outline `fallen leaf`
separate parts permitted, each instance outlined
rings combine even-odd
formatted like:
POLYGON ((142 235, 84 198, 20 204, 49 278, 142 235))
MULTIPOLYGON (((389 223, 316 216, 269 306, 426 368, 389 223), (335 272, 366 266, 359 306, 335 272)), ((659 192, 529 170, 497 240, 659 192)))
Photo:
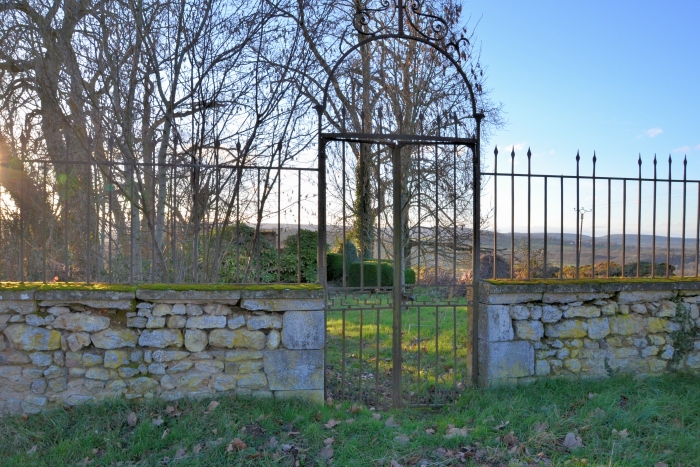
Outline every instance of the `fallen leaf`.
POLYGON ((334 438, 330 437, 332 438, 327 438, 323 440, 324 445, 328 446, 334 443, 334 438))
POLYGON ((208 406, 206 411, 204 413, 208 415, 209 414, 210 414, 217 408, 220 403, 216 401, 211 401, 208 406))
POLYGON ((193 452, 194 454, 198 454, 201 450, 203 448, 203 444, 199 443, 193 447, 193 452))
POLYGON ((170 429, 168 428, 169 429, 165 429, 162 435, 161 439, 165 439, 168 435, 170 433, 170 429))
POLYGON ((328 429, 333 429, 333 428, 341 423, 340 421, 337 421, 333 419, 330 419, 325 425, 324 423, 324 427, 328 429))
POLYGON ((357 413, 361 411, 362 409, 362 407, 361 406, 357 404, 353 404, 350 410, 350 413, 357 413))
POLYGON ((235 449, 236 451, 240 451, 246 448, 247 448, 247 444, 244 442, 239 438, 234 438, 231 442, 227 447, 226 451, 229 452, 233 451, 235 449))
POLYGON ((542 432, 548 429, 548 425, 547 423, 543 423, 538 421, 538 422, 535 423, 534 427, 537 432, 542 432))
POLYGON ((218 430, 217 428, 213 429, 212 428, 212 432, 215 436, 217 434, 218 430))
POLYGON ((563 442, 563 446, 567 447, 568 449, 572 449, 576 448, 584 446, 583 445, 582 440, 580 436, 576 436, 575 434, 570 432, 566 436, 563 442))
POLYGON ((668 467, 668 464, 664 462, 658 462, 654 464, 654 467, 668 467))
POLYGON ((284 444, 281 446, 282 450, 286 452, 291 450, 293 447, 293 445, 289 444, 284 444))
POLYGON ((326 460, 330 460, 333 456, 334 451, 332 447, 327 445, 318 453, 318 456, 322 459, 326 460))
POLYGON ((152 424, 156 426, 159 426, 163 424, 164 422, 160 415, 156 418, 152 419, 152 424))
POLYGON ((623 395, 621 395, 620 399, 619 404, 621 408, 625 408, 627 407, 629 403, 629 399, 627 396, 623 395))
POLYGON ((27 452, 28 456, 29 455, 36 453, 37 449, 38 449, 37 445, 33 445, 27 452))
POLYGON ((138 422, 138 418, 135 412, 131 412, 128 416, 127 418, 127 422, 129 426, 134 427, 138 422))
POLYGON ((406 435, 405 434, 401 434, 396 436, 395 435, 394 441, 399 443, 402 444, 407 444, 409 441, 410 443, 410 438, 406 435))
POLYGON ((21 418, 25 423, 28 419, 28 415, 26 413, 22 413, 21 416, 21 418))
POLYGON ((176 452, 175 458, 178 459, 180 459, 184 457, 186 453, 186 451, 185 450, 181 448, 182 449, 178 449, 176 452))
POLYGON ((683 423, 677 418, 675 418, 672 422, 674 428, 681 429, 683 428, 683 423))
POLYGON ((396 428, 400 426, 400 424, 394 421, 394 417, 392 416, 390 416, 385 423, 385 426, 391 428, 396 428))
POLYGON ((256 422, 259 422, 264 420, 270 416, 268 415, 261 414, 256 418, 256 422))
POLYGON ((518 444, 519 440, 516 436, 515 436, 513 431, 512 431, 501 438, 502 442, 509 446, 512 446, 518 444))
POLYGON ((448 426, 448 430, 445 436, 446 439, 448 439, 461 436, 464 437, 467 435, 467 431, 466 427, 460 428, 462 429, 449 425, 448 426))
POLYGON ((623 429, 622 431, 619 431, 615 429, 613 429, 612 432, 613 436, 615 436, 623 439, 628 437, 628 433, 627 429, 623 429))
POLYGON ((591 400, 592 400, 599 394, 595 393, 589 393, 588 395, 588 399, 591 400))
POLYGON ((332 407, 333 405, 333 399, 330 395, 326 400, 326 403, 328 407, 332 407))
POLYGON ((268 440, 268 444, 272 449, 276 448, 278 444, 278 440, 273 436, 268 440))
POLYGON ((593 412, 591 416, 594 417, 601 417, 605 415, 605 411, 604 410, 600 408, 596 408, 593 412))
POLYGON ((431 435, 435 434, 435 430, 433 428, 429 428, 425 430, 425 433, 429 435, 431 435))
POLYGON ((504 428, 509 425, 510 422, 508 421, 501 421, 501 423, 495 427, 494 428, 495 430, 499 430, 504 428))
POLYGON ((381 418, 381 414, 377 413, 373 413, 375 414, 372 414, 372 417, 377 420, 380 420, 381 418))
POLYGON ((348 419, 344 422, 347 424, 352 424, 354 421, 354 419, 348 419))
POLYGON ((394 460, 393 459, 390 463, 390 467, 404 467, 396 461, 394 460))

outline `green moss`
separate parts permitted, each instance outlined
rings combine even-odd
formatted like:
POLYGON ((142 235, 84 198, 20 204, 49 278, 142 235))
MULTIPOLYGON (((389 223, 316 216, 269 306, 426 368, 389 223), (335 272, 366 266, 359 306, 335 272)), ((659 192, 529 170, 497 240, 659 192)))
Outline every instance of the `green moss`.
POLYGON ((157 290, 172 290, 176 291, 197 290, 207 291, 246 290, 256 291, 275 290, 319 290, 323 287, 318 284, 309 283, 305 284, 144 284, 136 285, 96 283, 89 284, 76 282, 65 283, 65 282, 54 283, 28 282, 23 283, 15 282, 0 282, 0 291, 27 291, 31 290, 48 291, 101 291, 134 292, 138 289, 157 290))
POLYGON ((579 284, 601 284, 624 283, 667 283, 690 282, 700 282, 700 278, 692 277, 674 277, 668 278, 658 277, 652 278, 648 277, 642 278, 604 278, 566 279, 536 279, 528 280, 490 279, 483 281, 495 285, 543 285, 566 284, 576 285, 579 284))

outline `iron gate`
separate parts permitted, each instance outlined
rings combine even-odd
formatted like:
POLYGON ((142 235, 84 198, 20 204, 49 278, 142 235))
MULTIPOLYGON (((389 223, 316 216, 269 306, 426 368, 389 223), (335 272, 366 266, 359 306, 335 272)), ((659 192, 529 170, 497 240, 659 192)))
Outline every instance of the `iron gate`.
POLYGON ((326 392, 330 397, 359 400, 371 405, 435 405, 454 399, 465 384, 476 381, 477 348, 473 343, 477 334, 474 304, 478 303, 479 254, 480 198, 480 138, 483 113, 478 110, 474 87, 461 65, 468 40, 454 35, 448 22, 418 2, 382 1, 375 7, 361 1, 353 19, 356 32, 340 41, 341 48, 347 46, 329 72, 318 107, 319 229, 318 261, 319 277, 327 292, 326 392), (455 86, 446 112, 443 88, 433 86, 435 82, 455 86), (326 256, 328 243, 332 243, 337 253, 326 256))

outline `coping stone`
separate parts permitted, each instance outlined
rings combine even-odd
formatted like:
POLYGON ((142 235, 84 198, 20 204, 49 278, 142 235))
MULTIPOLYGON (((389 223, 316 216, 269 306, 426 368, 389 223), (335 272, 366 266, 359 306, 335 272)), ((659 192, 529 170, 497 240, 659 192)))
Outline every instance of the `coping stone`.
POLYGON ((135 296, 140 300, 153 302, 182 303, 204 302, 213 303, 237 304, 241 296, 241 290, 184 290, 180 291, 172 290, 162 290, 138 289, 135 296))

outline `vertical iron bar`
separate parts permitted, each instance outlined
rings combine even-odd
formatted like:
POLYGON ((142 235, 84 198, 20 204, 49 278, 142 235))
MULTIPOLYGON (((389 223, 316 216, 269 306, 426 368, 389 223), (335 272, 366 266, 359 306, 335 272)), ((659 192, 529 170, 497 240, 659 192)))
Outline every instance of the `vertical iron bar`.
POLYGON ((671 156, 669 153, 668 164, 668 196, 667 219, 667 240, 666 263, 666 271, 665 276, 667 279, 670 275, 670 246, 671 214, 671 190, 672 186, 671 173, 671 167, 672 161, 671 156))
MULTIPOLYGON (((342 286, 343 288, 347 287, 347 281, 346 277, 347 271, 347 254, 346 250, 347 234, 347 230, 346 223, 347 219, 346 206, 346 143, 344 140, 342 143, 342 230, 343 234, 342 253, 342 274, 343 272, 342 281, 342 286)), ((345 115, 345 111, 343 107, 343 115, 345 115)))
MULTIPOLYGON (((478 256, 480 252, 481 192, 481 170, 480 159, 481 141, 480 137, 481 133, 481 121, 484 116, 483 112, 474 114, 476 121, 476 139, 473 151, 473 178, 472 187, 473 191, 472 238, 472 249, 478 256)), ((471 350, 472 358, 472 381, 475 387, 478 383, 479 371, 478 367, 479 357, 478 335, 479 327, 479 306, 480 299, 479 295, 480 261, 474 261, 474 253, 472 257, 473 268, 472 295, 472 311, 470 315, 472 319, 469 324, 471 325, 471 342, 472 346, 471 350)), ((494 258, 494 268, 495 266, 495 256, 494 258)))
MULTIPOLYGON (((176 241, 177 233, 177 199, 178 197, 176 187, 176 178, 175 164, 173 164, 171 168, 171 178, 170 182, 171 200, 171 256, 172 278, 173 282, 177 284, 179 276, 177 261, 177 239, 176 241)), ((174 155, 174 160, 178 160, 176 152, 174 155)), ((177 150, 176 142, 175 144, 175 151, 177 150)))
POLYGON ((641 174, 641 167, 642 163, 640 154, 638 161, 639 172, 638 177, 638 206, 637 239, 637 270, 636 277, 640 277, 641 248, 641 191, 642 187, 641 174))
POLYGON ((607 248, 606 271, 606 278, 610 278, 610 252, 611 230, 611 180, 612 179, 608 178, 607 183, 608 190, 607 191, 607 200, 608 204, 607 209, 607 248))
MULTIPOLYGON (((439 284, 439 264, 438 251, 439 241, 438 243, 439 235, 439 183, 438 154, 438 145, 436 142, 435 147, 435 158, 434 162, 435 166, 435 210, 434 214, 435 220, 434 255, 435 278, 435 284, 436 288, 439 284)), ((438 138, 440 135, 440 118, 438 115, 437 123, 438 125, 437 130, 438 138)))
POLYGON ((653 197, 652 220, 652 240, 651 277, 654 278, 655 276, 656 244, 656 228, 657 194, 657 159, 655 153, 653 163, 653 197))
MULTIPOLYGON (((88 172, 87 195, 87 211, 86 215, 87 219, 87 226, 86 230, 87 236, 86 268, 86 283, 89 285, 91 281, 91 233, 92 235, 91 226, 91 213, 92 207, 91 203, 92 185, 92 165, 90 159, 87 163, 88 172)), ((88 147, 88 160, 90 157, 91 148, 88 147)))
POLYGON ((282 162, 281 157, 281 153, 280 151, 279 160, 279 164, 280 168, 278 168, 277 173, 278 190, 277 197, 277 283, 281 282, 281 172, 281 168, 282 162))
MULTIPOLYGON (((421 230, 422 220, 421 216, 422 206, 422 194, 421 190, 422 172, 423 145, 419 145, 418 162, 418 176, 417 191, 418 189, 417 198, 418 208, 417 219, 418 235, 417 258, 417 284, 421 284, 421 276, 422 272, 421 265, 421 258, 422 254, 421 243, 421 237, 422 233, 421 230)), ((421 114, 420 122, 421 128, 421 135, 422 133, 422 125, 423 115, 421 114)), ((420 376, 420 368, 418 373, 420 376)), ((420 340, 419 342, 419 348, 420 346, 420 340)), ((420 357, 420 351, 419 353, 419 359, 420 357)))
POLYGON ((43 192, 42 215, 42 232, 43 236, 42 241, 42 282, 45 283, 47 282, 47 273, 46 266, 47 258, 46 245, 48 241, 47 229, 46 210, 46 204, 48 203, 47 190, 47 165, 44 161, 43 166, 43 192))
POLYGON ((510 245, 511 249, 510 272, 510 279, 514 278, 514 216, 515 203, 514 202, 515 198, 514 179, 514 156, 515 158, 514 145, 511 152, 511 240, 510 245))
POLYGON ((397 145, 392 148, 393 190, 393 227, 394 231, 393 252, 394 257, 393 298, 392 345, 393 366, 392 375, 392 401, 395 408, 401 407, 402 385, 402 338, 401 334, 402 328, 402 306, 403 284, 402 256, 403 250, 401 242, 403 225, 402 220, 402 185, 401 181, 402 173, 401 147, 397 145))
MULTIPOLYGON (((318 210, 317 214, 318 234, 317 255, 318 277, 319 283, 323 287, 324 301, 324 323, 328 322, 328 300, 327 285, 326 262, 326 193, 327 189, 326 182, 326 142, 321 136, 323 112, 323 107, 319 105, 316 108, 318 116, 318 147, 319 151, 318 156, 318 210)), ((327 362, 327 326, 324 325, 324 349, 323 356, 325 369, 327 362)), ((324 388, 327 386, 325 372, 324 370, 324 388)), ((281 160, 281 148, 280 150, 280 162, 281 160)), ((301 176, 299 172, 299 181, 301 176)))
POLYGON ((563 268, 564 268, 563 264, 564 232, 564 178, 560 176, 560 253, 559 264, 560 264, 559 271, 559 278, 562 279, 564 278, 563 268))
POLYGON ((531 277, 531 152, 529 147, 527 154, 528 160, 528 171, 527 182, 528 186, 527 197, 527 265, 527 279, 529 280, 531 277))
POLYGON ((548 237, 548 176, 544 175, 544 228, 543 251, 543 267, 542 278, 549 278, 547 265, 548 263, 547 259, 548 237))
POLYGON ((379 145, 377 145, 377 163, 375 169, 376 169, 377 205, 377 256, 377 288, 381 288, 382 285, 387 285, 381 283, 381 215, 382 209, 380 173, 381 159, 380 153, 381 149, 379 145))
POLYGON ((497 145, 494 150, 494 219, 493 242, 492 269, 492 278, 495 279, 497 278, 497 265, 496 261, 497 245, 497 202, 498 198, 497 193, 497 182, 498 178, 497 163, 498 150, 497 145))
POLYGON ((623 211, 622 216, 622 260, 621 277, 624 278, 625 276, 626 236, 626 196, 627 192, 626 189, 626 185, 627 179, 623 179, 623 200, 622 207, 623 211))
POLYGON ((113 136, 110 135, 108 146, 110 160, 109 169, 109 180, 108 203, 108 207, 109 213, 107 217, 109 226, 108 235, 108 257, 109 279, 110 284, 114 282, 112 265, 113 229, 112 212, 113 214, 113 193, 114 189, 113 172, 113 136))
MULTIPOLYGON (((301 213, 301 170, 297 170, 298 176, 298 181, 297 214, 297 283, 302 283, 301 276, 301 223, 300 219, 301 213)), ((318 263, 318 270, 319 278, 321 273, 320 268, 321 263, 318 263)), ((319 207, 321 200, 319 196, 319 207)), ((324 205, 324 213, 325 211, 325 203, 324 205)), ((319 174, 320 177, 320 171, 319 174)))
MULTIPOLYGON (((262 231, 261 225, 263 206, 262 208, 261 192, 260 188, 261 184, 260 177, 261 179, 261 168, 257 167, 257 186, 256 190, 257 196, 256 203, 257 227, 259 232, 256 238, 255 252, 256 256, 256 270, 255 283, 261 283, 261 275, 262 231)), ((298 250, 298 259, 300 255, 300 247, 298 250)), ((298 235, 298 241, 300 241, 300 235, 298 235)))
POLYGON ((24 185, 23 181, 24 175, 24 153, 22 152, 19 159, 20 165, 18 173, 19 194, 20 200, 19 204, 20 224, 20 235, 19 254, 20 282, 24 283, 25 279, 24 260, 24 244, 25 240, 24 223, 24 185))
POLYGON ((595 233, 595 224, 596 202, 596 176, 595 171, 597 158, 594 150, 593 163, 592 186, 592 234, 591 239, 592 243, 591 262, 591 278, 595 278, 595 242, 596 238, 595 233))
POLYGON ((580 207, 580 181, 579 172, 580 156, 577 150, 576 161, 576 263, 575 278, 578 279, 579 277, 580 259, 582 238, 579 234, 580 225, 579 216, 581 212, 580 207))
POLYGON ((687 183, 687 156, 686 156, 683 163, 684 167, 683 172, 683 189, 682 212, 682 234, 681 257, 681 277, 685 277, 684 269, 685 267, 685 255, 686 233, 686 205, 687 183))
MULTIPOLYGON (((69 196, 68 187, 68 163, 64 167, 65 175, 63 183, 64 187, 64 195, 63 199, 64 203, 63 212, 64 234, 64 255, 65 281, 69 282, 70 278, 69 269, 69 260, 68 237, 69 224, 68 219, 68 194, 69 196)), ((66 161, 68 161, 70 157, 70 147, 71 141, 70 134, 66 133, 66 161)))
MULTIPOLYGON (((129 171, 130 177, 130 278, 129 283, 132 284, 134 283, 134 218, 134 175, 135 167, 133 163, 129 163, 130 165, 129 171)), ((195 241, 196 244, 196 238, 195 241)))
POLYGON ((697 208, 696 223, 695 253, 695 276, 697 279, 699 270, 700 262, 700 182, 698 182, 697 190, 698 190, 697 208))

